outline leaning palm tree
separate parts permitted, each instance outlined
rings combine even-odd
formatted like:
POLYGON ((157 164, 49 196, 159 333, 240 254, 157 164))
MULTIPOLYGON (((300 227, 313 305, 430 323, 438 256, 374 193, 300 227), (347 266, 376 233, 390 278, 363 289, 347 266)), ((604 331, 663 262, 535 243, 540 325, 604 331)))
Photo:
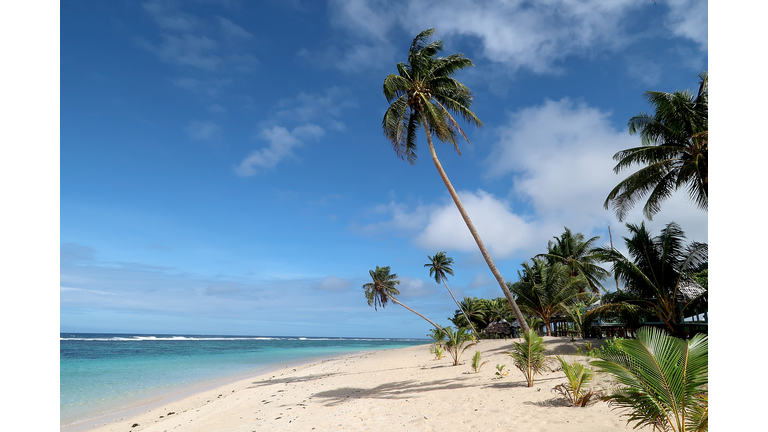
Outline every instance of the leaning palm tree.
POLYGON ((699 74, 700 84, 697 94, 686 91, 670 93, 649 91, 644 94, 645 99, 655 108, 653 116, 643 112, 629 120, 629 134, 640 133, 642 146, 620 151, 612 157, 618 162, 614 169, 615 174, 633 165, 643 167, 618 184, 609 194, 604 204, 605 209, 612 207, 621 222, 638 200, 647 195, 648 199, 643 209, 644 216, 650 220, 660 209, 662 202, 678 189, 685 188, 700 209, 707 210, 708 204, 708 75, 706 71, 699 74))
POLYGON ((474 334, 478 333, 469 319, 447 284, 447 274, 454 275, 452 268, 453 259, 446 256, 446 252, 439 252, 432 256, 428 256, 430 263, 424 264, 424 266, 429 268, 430 277, 433 277, 438 284, 442 282, 448 291, 452 298, 467 320, 474 334))
POLYGON ((637 321, 634 317, 645 318, 656 318, 666 326, 673 336, 681 336, 684 318, 698 313, 694 311, 707 301, 708 291, 696 283, 692 276, 701 265, 707 261, 708 245, 696 242, 685 244, 686 237, 678 224, 669 223, 658 236, 652 236, 643 223, 639 225, 631 224, 626 225, 632 236, 624 239, 630 258, 613 249, 603 248, 598 250, 604 261, 613 263, 613 271, 619 279, 625 283, 625 288, 620 292, 612 293, 604 297, 601 305, 589 311, 588 315, 619 314, 637 321))
POLYGON ((368 270, 373 282, 364 284, 363 287, 368 304, 377 310, 377 306, 385 307, 389 300, 403 307, 427 321, 437 329, 444 332, 444 329, 423 315, 419 313, 397 300, 395 296, 401 293, 394 287, 400 283, 396 274, 390 274, 390 266, 382 267, 376 266, 376 270, 368 270))
POLYGON ((459 135, 469 142, 468 138, 453 116, 459 116, 471 124, 482 127, 482 121, 469 109, 474 98, 471 91, 451 76, 457 71, 473 65, 472 61, 459 53, 443 57, 435 57, 444 45, 438 40, 427 43, 435 30, 429 29, 422 32, 415 37, 408 53, 408 63, 397 63, 398 75, 391 74, 384 80, 383 93, 390 105, 386 111, 382 123, 384 134, 391 143, 397 156, 414 165, 416 161, 416 137, 419 126, 424 129, 433 162, 468 228, 476 242, 486 262, 499 284, 523 329, 528 329, 524 318, 507 287, 503 278, 493 262, 437 157, 432 140, 433 135, 441 141, 451 143, 459 154, 459 135))
POLYGON ((547 246, 548 252, 544 254, 537 255, 537 257, 545 257, 550 263, 559 262, 565 264, 569 271, 571 277, 582 275, 586 280, 593 293, 598 294, 602 288, 605 291, 599 280, 610 275, 608 271, 598 265, 599 259, 595 252, 595 248, 594 244, 600 237, 596 236, 585 241, 582 233, 573 234, 569 228, 564 227, 565 230, 560 237, 554 237, 555 242, 549 241, 547 246))
POLYGON ((519 281, 510 286, 512 292, 517 296, 517 300, 523 309, 541 319, 546 329, 547 336, 551 336, 551 323, 554 316, 559 313, 565 314, 568 307, 587 294, 579 292, 579 286, 583 286, 585 280, 583 276, 570 277, 566 265, 559 263, 548 264, 545 260, 538 258, 532 258, 532 264, 523 263, 523 272, 519 274, 519 281))

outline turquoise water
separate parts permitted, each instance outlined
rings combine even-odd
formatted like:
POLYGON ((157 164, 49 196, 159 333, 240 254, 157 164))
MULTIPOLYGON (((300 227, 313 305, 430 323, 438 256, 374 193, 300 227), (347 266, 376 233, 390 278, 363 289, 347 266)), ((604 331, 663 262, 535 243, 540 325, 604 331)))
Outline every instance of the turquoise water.
POLYGON ((423 344, 429 341, 416 339, 377 339, 221 336, 97 334, 61 333, 60 338, 60 423, 64 425, 106 414, 140 401, 180 392, 198 385, 252 372, 257 373, 284 363, 297 363, 316 358, 324 358, 361 351, 398 348, 423 344))

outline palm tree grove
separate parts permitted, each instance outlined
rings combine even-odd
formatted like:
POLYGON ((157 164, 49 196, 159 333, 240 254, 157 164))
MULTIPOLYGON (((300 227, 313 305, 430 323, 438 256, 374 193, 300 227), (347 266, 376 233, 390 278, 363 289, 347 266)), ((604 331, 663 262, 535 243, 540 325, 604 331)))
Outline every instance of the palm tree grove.
POLYGON ((552 369, 554 357, 546 355, 546 341, 564 337, 585 360, 572 364, 557 358, 569 381, 555 389, 573 405, 583 407, 602 401, 623 409, 630 425, 667 431, 708 431, 707 355, 708 293, 708 246, 686 236, 686 227, 667 220, 659 230, 648 227, 674 195, 684 197, 694 212, 708 212, 708 73, 699 73, 697 91, 648 91, 637 97, 639 108, 645 102, 651 108, 628 119, 626 134, 638 138, 638 145, 610 155, 616 163, 614 173, 621 176, 613 189, 607 190, 603 211, 611 213, 629 234, 621 238, 589 236, 564 226, 562 232, 550 232, 549 241, 517 269, 501 274, 437 155, 436 142, 444 143, 461 156, 460 142, 470 143, 464 125, 483 127, 483 123, 473 111, 474 93, 455 76, 475 63, 460 52, 443 56, 444 42, 433 38, 436 29, 427 29, 416 35, 394 73, 384 77, 383 91, 387 104, 381 127, 397 158, 416 166, 419 136, 425 138, 431 159, 459 214, 501 294, 493 299, 454 293, 467 293, 466 287, 448 285, 458 267, 448 250, 428 255, 423 275, 443 287, 454 313, 447 317, 426 317, 398 300, 400 281, 387 264, 369 271, 371 281, 363 285, 368 305, 377 310, 392 302, 428 321, 435 362, 450 354, 451 365, 460 366, 463 351, 474 347, 473 370, 476 374, 482 365, 483 339, 509 339, 510 364, 497 366, 496 379, 503 379, 510 365, 525 373, 528 388, 534 386, 538 376, 552 369), (595 375, 609 377, 611 388, 585 390, 595 375))

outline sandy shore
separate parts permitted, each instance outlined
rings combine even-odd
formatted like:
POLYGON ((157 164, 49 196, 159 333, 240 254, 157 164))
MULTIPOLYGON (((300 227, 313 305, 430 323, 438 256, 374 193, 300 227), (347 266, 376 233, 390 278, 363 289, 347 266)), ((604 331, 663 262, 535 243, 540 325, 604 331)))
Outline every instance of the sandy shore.
MULTIPOLYGON (((533 388, 528 388, 521 372, 514 368, 510 357, 502 352, 511 349, 511 341, 484 340, 464 353, 461 366, 454 366, 450 355, 436 361, 426 345, 346 356, 288 368, 240 381, 170 402, 109 424, 94 425, 91 431, 145 431, 149 432, 194 431, 218 432, 285 431, 505 431, 511 430, 589 432, 632 430, 618 412, 600 400, 585 408, 568 407, 562 397, 550 390, 565 380, 562 371, 545 373, 539 376, 533 388), (482 351, 485 364, 477 374, 471 371, 471 358, 475 351, 482 351), (510 371, 504 379, 495 379, 496 364, 505 364, 510 371)), ((574 346, 583 346, 583 340, 572 344, 568 338, 547 337, 548 353, 564 355, 568 361, 587 361, 586 357, 574 355, 574 346)), ((597 373, 593 386, 607 388, 611 383, 597 373)))

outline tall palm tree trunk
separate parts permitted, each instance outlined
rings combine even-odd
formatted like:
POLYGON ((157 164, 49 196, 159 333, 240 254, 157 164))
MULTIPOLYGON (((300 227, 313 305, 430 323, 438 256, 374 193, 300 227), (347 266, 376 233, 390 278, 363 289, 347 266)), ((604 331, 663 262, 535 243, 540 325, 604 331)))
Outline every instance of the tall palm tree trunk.
POLYGON ((472 324, 463 308, 462 308, 460 304, 456 299, 452 292, 445 281, 444 279, 443 281, 444 285, 453 299, 456 304, 457 305, 467 321, 473 332, 473 333, 477 334, 478 333, 472 324))
POLYGON ((465 210, 456 192, 441 165, 435 151, 432 140, 428 122, 424 113, 421 113, 422 122, 426 135, 431 155, 434 163, 452 198, 468 228, 479 248, 489 268, 499 284, 515 315, 523 331, 528 331, 529 328, 522 314, 506 284, 502 276, 496 267, 486 249, 469 216, 465 210))
POLYGON ((444 329, 423 315, 412 309, 404 304, 400 302, 395 298, 391 296, 387 295, 388 298, 394 303, 399 305, 403 307, 422 318, 428 322, 432 325, 437 329, 441 331, 444 331, 444 329))

